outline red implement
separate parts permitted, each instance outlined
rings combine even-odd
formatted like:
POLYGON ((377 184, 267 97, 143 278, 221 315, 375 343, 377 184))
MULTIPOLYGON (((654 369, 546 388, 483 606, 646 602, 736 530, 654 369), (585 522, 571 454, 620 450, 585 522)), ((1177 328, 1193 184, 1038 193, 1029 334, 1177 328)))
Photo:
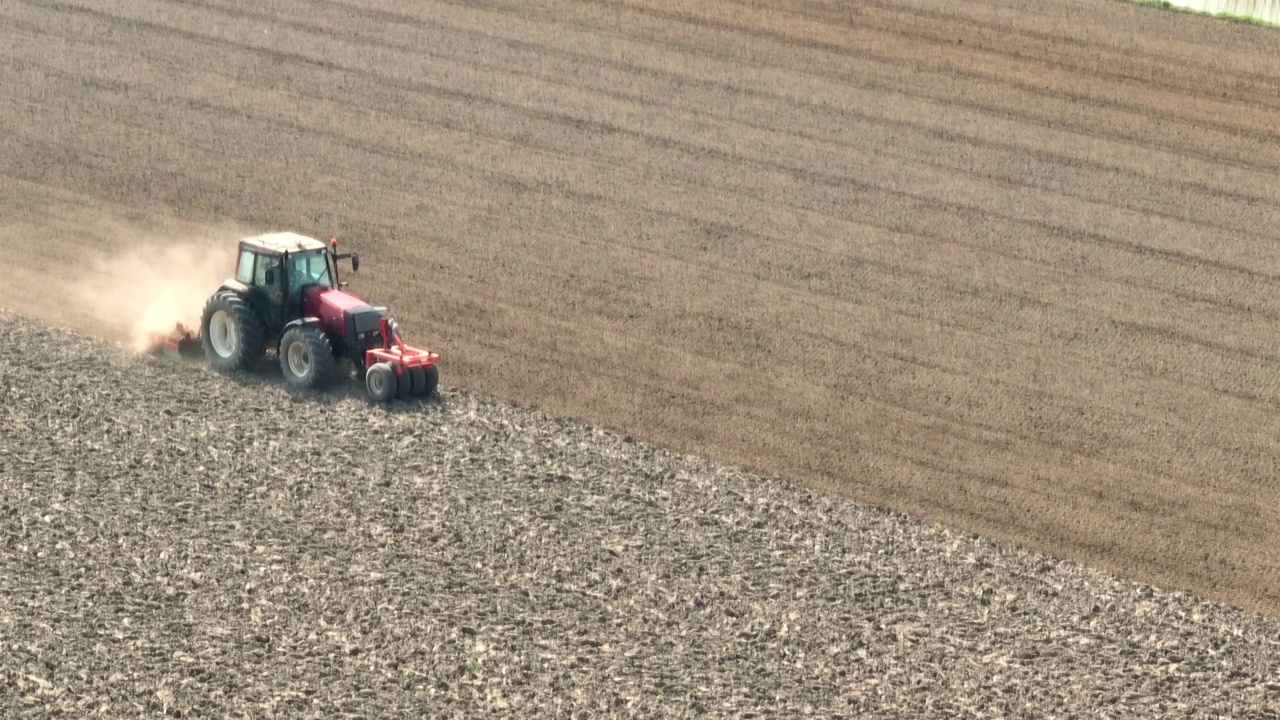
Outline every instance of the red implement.
POLYGON ((149 346, 153 352, 159 352, 173 359, 195 359, 204 356, 198 332, 192 330, 181 323, 176 323, 174 329, 167 333, 151 333, 149 346))
POLYGON ((386 362, 394 366, 397 376, 401 375, 410 367, 420 367, 427 371, 436 366, 440 358, 440 354, 405 344, 401 338, 397 324, 384 316, 380 321, 380 329, 382 337, 382 347, 367 349, 365 355, 365 366, 370 367, 379 362, 386 362))

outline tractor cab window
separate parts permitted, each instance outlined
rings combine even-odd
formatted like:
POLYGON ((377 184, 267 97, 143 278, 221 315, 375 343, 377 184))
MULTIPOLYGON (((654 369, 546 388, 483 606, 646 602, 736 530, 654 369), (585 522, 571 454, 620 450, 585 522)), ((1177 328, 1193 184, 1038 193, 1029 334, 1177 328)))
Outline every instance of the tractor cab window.
POLYGON ((251 284, 254 279, 254 266, 255 254, 250 250, 242 250, 237 268, 237 279, 246 284, 251 284))
POLYGON ((267 270, 271 268, 276 268, 276 275, 279 275, 279 259, 264 255, 257 258, 256 266, 253 277, 254 284, 262 288, 274 288, 278 289, 279 280, 277 279, 272 283, 267 283, 267 270))
POLYGON ((296 295, 304 285, 318 284, 329 287, 333 286, 329 263, 329 257, 327 251, 317 251, 290 255, 288 263, 289 267, 288 272, 290 295, 296 295))

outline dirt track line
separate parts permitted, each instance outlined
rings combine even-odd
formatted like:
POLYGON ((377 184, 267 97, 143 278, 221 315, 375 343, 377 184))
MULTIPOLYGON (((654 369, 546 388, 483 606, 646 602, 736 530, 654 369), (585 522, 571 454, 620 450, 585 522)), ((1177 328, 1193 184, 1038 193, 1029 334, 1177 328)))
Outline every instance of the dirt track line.
MULTIPOLYGON (((1252 200, 1279 207, 1280 202, 1239 192, 1233 188, 1217 188, 1177 178, 1170 181, 1167 173, 1157 174, 1139 170, 1147 165, 1124 166, 1105 161, 1108 155, 1084 159, 1025 146, 963 134, 957 134, 946 126, 914 122, 899 115, 873 115, 848 106, 823 105, 812 107, 834 113, 842 121, 852 119, 897 130, 908 127, 950 143, 958 142, 1022 153, 1028 152, 1050 163, 1058 162, 1083 163, 1085 168, 1114 169, 1131 176, 1141 184, 1155 182, 1218 195, 1225 199, 1252 200)), ((717 91, 731 91, 759 99, 792 103, 796 97, 707 79, 700 76, 637 64, 615 62, 603 54, 588 54, 547 44, 532 43, 505 35, 494 35, 490 25, 488 31, 434 21, 429 24, 484 41, 498 41, 507 47, 527 48, 542 57, 555 56, 616 70, 628 77, 639 74, 687 84, 695 84, 717 91)), ((358 27, 335 27, 217 5, 216 9, 237 17, 249 17, 347 41, 354 33, 372 45, 394 48, 436 60, 447 60, 447 55, 422 50, 406 42, 388 42, 385 30, 374 37, 361 32, 358 27)), ((586 81, 597 94, 632 102, 648 102, 652 95, 621 91, 588 77, 572 85, 580 90, 586 81)), ((811 132, 795 129, 796 123, 784 125, 765 125, 734 115, 731 121, 752 128, 816 141, 821 138, 811 132)), ((565 85, 568 81, 560 81, 547 69, 537 73, 515 71, 505 64, 480 61, 474 61, 479 66, 565 85)), ((679 109, 694 116, 721 118, 727 117, 702 109, 699 103, 679 105, 679 109)), ((403 20, 404 16, 352 7, 354 14, 380 17, 388 15, 403 20)), ((851 143, 826 137, 821 139, 836 147, 854 147, 851 143)), ((863 143, 872 152, 880 152, 878 143, 863 143)), ((1256 225, 1242 222, 1239 230, 1247 232, 1256 225)), ((1191 218, 1164 211, 1166 215, 1193 222, 1191 218)), ((962 166, 950 166, 958 172, 966 172, 962 166)))
MULTIPOLYGON (((385 15, 389 13, 385 13, 385 11, 372 11, 378 13, 385 15)), ((244 15, 244 13, 234 13, 237 15, 244 15)), ((436 26, 433 22, 430 26, 434 27, 436 26)), ((1167 153, 1168 149, 1169 148, 1163 148, 1167 153)), ((401 15, 397 17, 406 17, 401 15)), ((895 90, 899 92, 900 92, 900 89, 895 90)), ((341 6, 341 3, 337 5, 341 6)))
POLYGON ((1250 399, 1258 400, 1261 399, 1256 396, 1246 395, 1244 395, 1240 397, 1244 397, 1250 399))
MULTIPOLYGON (((956 165, 940 164, 925 162, 925 166, 937 169, 968 173, 976 177, 986 178, 999 183, 1017 182, 1006 175, 991 175, 965 169, 956 165)), ((1122 209, 1144 209, 1151 214, 1186 222, 1194 225, 1201 224, 1200 221, 1182 216, 1133 205, 1121 205, 1094 198, 1087 198, 1091 201, 1122 209)), ((875 149, 873 153, 886 157, 909 159, 911 156, 901 153, 890 153, 875 149)), ((806 133, 782 131, 793 136, 810 138, 816 141, 817 138, 806 133)), ((1023 182, 1019 186, 1046 188, 1041 184, 1023 182)), ((304 92, 294 91, 295 95, 301 97, 316 97, 304 92)), ((636 96, 620 95, 635 103, 639 100, 636 96)), ((1087 197, 1072 193, 1065 193, 1069 196, 1085 199, 1087 197)), ((827 142, 837 147, 843 146, 845 143, 827 142)), ((771 130, 764 126, 754 126, 761 130, 771 130)), ((1241 222, 1250 227, 1256 227, 1255 223, 1247 223, 1241 222)), ((771 201, 786 206, 788 205, 777 200, 771 201)), ((1205 227, 1215 227, 1205 223, 1205 227)), ((766 200, 758 196, 757 199, 766 200)), ((1241 235, 1248 235, 1247 231, 1241 235)), ((222 74, 224 78, 229 76, 222 74)))
POLYGON ((927 70, 965 78, 992 80, 1006 86, 1035 91, 1047 97, 1086 103, 1097 106, 1140 110, 1145 116, 1187 122, 1204 129, 1224 129, 1262 141, 1274 140, 1276 136, 1265 113, 1257 113, 1254 122, 1225 122, 1223 117, 1237 117, 1238 106, 1215 99, 1205 101, 1202 107, 1189 106, 1184 95, 1168 92, 1163 93, 1161 106, 1136 105, 1126 100, 1133 89, 1144 88, 1144 99, 1158 97, 1147 86, 1136 83, 1114 83, 1123 86, 1107 93, 1098 88, 1093 77, 1077 78, 1057 64, 1038 59, 1033 61, 1007 54, 1002 45, 999 49, 977 49, 949 42, 935 42, 933 51, 922 56, 912 46, 883 51, 868 50, 866 46, 884 42, 879 28, 846 27, 837 30, 827 23, 792 21, 785 10, 732 3, 691 5, 675 0, 613 0, 639 13, 649 13, 663 19, 725 30, 786 45, 817 47, 837 55, 869 56, 888 61, 899 61, 912 56, 927 70), (1001 62, 980 62, 981 57, 1001 57, 1001 62), (1022 72, 1022 67, 1031 65, 1040 67, 1022 72), (1005 56, 1021 62, 1003 63, 1005 56))
MULTIPOLYGON (((1132 116, 1131 129, 1115 130, 1104 136, 1097 131, 1100 107, 1091 107, 1088 115, 1081 115, 1070 103, 1060 104, 1053 112, 1038 111, 1049 97, 1035 87, 1019 88, 1029 95, 1024 102, 1009 106, 998 106, 955 95, 956 84, 943 73, 929 73, 938 79, 939 89, 931 92, 915 90, 914 94, 1004 119, 1023 121, 1048 129, 1068 127, 1085 137, 1123 141, 1131 145, 1251 171, 1275 170, 1280 164, 1280 160, 1272 160, 1264 165, 1260 153, 1266 151, 1266 145, 1245 156, 1226 161, 1219 153, 1195 149, 1184 143, 1172 146, 1161 140, 1152 140, 1150 119, 1138 110, 1124 110, 1121 117, 1132 116)), ((636 36, 636 23, 628 21, 628 36, 609 28, 618 25, 612 15, 597 25, 559 18, 560 23, 615 37, 635 40, 687 53, 691 57, 712 58, 740 66, 747 65, 766 70, 782 66, 768 64, 755 58, 765 55, 767 50, 758 44, 749 45, 738 55, 732 56, 707 50, 700 42, 679 43, 668 39, 678 30, 669 24, 655 23, 652 37, 636 36)), ((832 61, 814 60, 812 65, 824 67, 822 72, 792 68, 793 72, 817 79, 838 79, 849 86, 889 95, 902 94, 905 87, 919 84, 924 76, 915 71, 902 75, 902 61, 882 58, 875 63, 894 70, 895 79, 870 79, 865 64, 856 70, 837 72, 832 61)), ((985 84, 1005 95, 1010 94, 1011 89, 994 80, 986 80, 985 84)), ((1217 136, 1222 144, 1232 148, 1236 144, 1233 135, 1224 133, 1217 136)), ((1159 137, 1183 132, 1165 122, 1159 137)), ((791 59, 801 55, 795 47, 789 47, 784 57, 791 59)), ((1190 137, 1212 135, 1202 128, 1190 137)), ((578 15, 584 6, 573 6, 578 15)), ((508 9, 508 15, 524 18, 508 9)))
MULTIPOLYGON (((343 135, 331 132, 326 133, 332 138, 350 144, 353 139, 349 136, 343 135)), ((295 124, 288 124, 286 126, 296 130, 301 130, 306 129, 314 132, 316 128, 300 126, 295 124)), ((242 105, 231 111, 233 113, 244 112, 247 107, 242 105)), ((211 106, 205 105, 206 109, 222 109, 229 108, 229 106, 211 106)), ((751 199, 759 201, 767 201, 767 199, 762 197, 753 195, 751 199)), ((364 145, 360 145, 361 149, 370 150, 370 146, 364 145)), ((431 159, 440 160, 441 156, 432 156, 431 159)), ((786 242, 785 238, 780 237, 776 238, 780 241, 786 242)), ((426 158, 419 156, 421 160, 426 158)), ((783 203, 784 206, 788 205, 783 203)))
MULTIPOLYGON (((1045 53, 1051 52, 1054 44, 1074 47, 1096 56, 1099 50, 1113 49, 1124 57, 1165 59, 1170 62, 1163 67, 1193 68, 1230 82, 1233 75, 1261 79, 1265 85, 1280 71, 1280 62, 1263 52, 1273 44, 1272 29, 1226 22, 1192 14, 1172 13, 1125 0, 1085 0, 1067 5, 1020 2, 966 3, 960 4, 925 0, 870 0, 859 7, 886 8, 891 12, 919 13, 921 18, 932 18, 945 23, 972 23, 980 27, 996 27, 1019 36, 1029 34, 1045 41, 1045 53), (1133 32, 1136 28, 1150 32, 1133 32)), ((808 5, 822 5, 821 1, 806 0, 808 5)))
MULTIPOLYGON (((1219 79, 1211 93, 1202 84, 1173 82, 1186 76, 1168 73, 1169 65, 1185 63, 1182 59, 1167 54, 1128 48, 1119 51, 1113 44, 1072 38, 1060 33, 1048 33, 970 19, 955 12, 910 9, 878 0, 863 0, 856 5, 833 7, 825 0, 798 2, 790 3, 777 12, 830 26, 867 28, 943 46, 954 45, 957 37, 967 40, 966 45, 1031 64, 1046 64, 1069 69, 1087 78, 1109 78, 1123 85, 1139 84, 1144 89, 1153 87, 1190 97, 1217 102, 1227 98, 1232 104, 1269 112, 1280 110, 1280 98, 1275 97, 1277 86, 1273 75, 1234 68, 1228 73, 1218 66, 1199 62, 1184 66, 1219 79), (946 34, 937 29, 946 26, 946 34)), ((744 0, 722 0, 727 4, 751 8, 744 0)))
MULTIPOLYGON (((925 123, 866 113, 846 107, 824 106, 825 110, 836 113, 841 120, 854 120, 898 131, 907 127, 943 141, 935 151, 924 148, 913 154, 888 152, 882 145, 862 138, 859 146, 788 126, 765 125, 737 115, 730 117, 682 104, 679 110, 693 117, 727 119, 735 125, 815 142, 822 141, 828 145, 846 150, 856 149, 876 156, 915 161, 922 156, 939 158, 942 149, 952 147, 959 143, 1004 150, 1010 153, 1029 153, 1049 165, 1065 163, 1086 169, 1112 169, 1125 175, 1139 192, 1149 184, 1160 183, 1191 192, 1206 193, 1228 200, 1245 200, 1280 209, 1280 202, 1239 191, 1237 186, 1219 188, 1180 179, 1168 180, 1168 173, 1159 175, 1095 159, 1086 159, 938 129, 925 123)), ((704 80, 699 76, 685 75, 638 65, 611 62, 607 57, 571 52, 566 53, 555 47, 512 40, 486 32, 449 26, 450 30, 481 39, 532 48, 542 55, 560 55, 613 68, 629 76, 639 73, 659 75, 665 79, 702 84, 714 90, 730 90, 764 100, 789 101, 789 96, 704 80)), ((1183 205, 1166 201, 1158 204, 1132 204, 1136 193, 1125 194, 1131 204, 1124 205, 1111 201, 1115 194, 1087 195, 1059 190, 1063 194, 1119 208, 1139 210, 1158 216, 1201 225, 1197 219, 1172 212, 1183 205)), ((929 164, 934 167, 970 174, 974 177, 1049 189, 1042 184, 1018 180, 1017 174, 974 171, 956 162, 929 164)), ((294 28, 329 35, 349 42, 351 32, 312 23, 289 20, 284 23, 294 28)), ((591 81, 592 90, 597 94, 628 102, 646 102, 650 96, 616 90, 591 81)), ((547 70, 536 74, 513 71, 507 65, 477 61, 477 65, 499 72, 508 72, 566 86, 547 70)), ((383 32, 376 39, 360 35, 369 42, 440 60, 447 59, 444 55, 417 50, 412 45, 388 42, 383 32)), ((1258 221, 1234 217, 1232 228, 1240 235, 1253 236, 1258 221)), ((281 22, 277 16, 226 9, 229 14, 281 22)), ((572 86, 580 90, 584 83, 578 82, 572 86)), ((1152 193, 1162 199, 1166 193, 1152 193)), ((1222 228, 1203 223, 1205 227, 1222 228)))
MULTIPOLYGON (((1184 218, 1179 215, 1178 215, 1170 213, 1164 213, 1170 216, 1168 217, 1180 218, 1184 218)), ((1194 225, 1194 220, 1190 220, 1191 221, 1194 225)))
MULTIPOLYGON (((901 65, 908 52, 880 53, 866 49, 866 44, 881 41, 881 35, 867 34, 862 46, 850 45, 847 32, 837 39, 823 40, 819 37, 837 38, 830 26, 819 23, 802 23, 794 31, 785 19, 785 11, 755 6, 750 11, 740 10, 735 12, 722 8, 719 14, 708 11, 711 5, 695 6, 667 3, 671 9, 652 6, 663 4, 658 0, 647 2, 622 2, 624 7, 636 14, 651 16, 670 23, 684 23, 700 28, 713 29, 778 43, 793 50, 796 45, 819 50, 836 56, 875 59, 887 65, 901 65), (753 25, 747 24, 750 18, 763 18, 766 14, 770 16, 753 25)), ((939 59, 947 55, 934 53, 924 64, 925 71, 966 78, 994 81, 1005 87, 1015 87, 1052 99, 1087 102, 1093 105, 1137 111, 1144 115, 1189 122, 1206 129, 1220 128, 1259 133, 1259 139, 1272 139, 1274 135, 1265 131, 1270 126, 1263 116, 1252 126, 1237 126, 1217 123, 1205 117, 1221 117, 1221 113, 1207 113, 1198 120, 1178 115, 1172 111, 1156 111, 1153 107, 1131 105, 1118 96, 1109 99, 1088 94, 1084 91, 1046 90, 1043 78, 1037 75, 1034 81, 966 67, 964 63, 945 62, 939 59)), ((955 43, 941 43, 939 49, 949 48, 952 55, 963 57, 974 53, 968 48, 955 49, 955 43)), ((1178 98, 1170 95, 1171 107, 1181 107, 1178 98)), ((997 65, 1007 71, 1008 65, 997 65)), ((1053 83, 1053 87, 1061 87, 1061 83, 1053 83)), ((515 13, 514 8, 505 11, 515 13)))
MULTIPOLYGON (((1174 218, 1176 219, 1183 220, 1183 222, 1189 222, 1196 225, 1196 220, 1192 220, 1183 218, 1178 215, 1171 214, 1167 214, 1166 217, 1174 218)), ((942 165, 943 168, 954 168, 954 165, 942 165)), ((959 172, 965 172, 962 168, 959 172)), ((982 177, 979 173, 977 177, 982 177)), ((1098 202, 1098 200, 1093 200, 1094 202, 1098 202)))
MULTIPOLYGON (((1252 400, 1262 400, 1256 396, 1252 396, 1244 395, 1246 396, 1241 396, 1243 397, 1252 398, 1252 400)), ((1213 343, 1208 343, 1209 347, 1213 347, 1213 343)), ((891 268, 886 268, 889 269, 893 269, 891 268)), ((1220 349, 1221 351, 1221 347, 1219 347, 1220 349)))

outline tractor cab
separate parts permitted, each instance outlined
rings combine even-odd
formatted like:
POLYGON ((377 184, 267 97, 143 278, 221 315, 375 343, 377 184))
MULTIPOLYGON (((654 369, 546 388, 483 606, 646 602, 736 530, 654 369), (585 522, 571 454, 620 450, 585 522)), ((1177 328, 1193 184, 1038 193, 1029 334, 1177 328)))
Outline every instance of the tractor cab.
POLYGON ((337 289, 344 284, 339 282, 336 259, 348 257, 352 258, 352 270, 358 270, 359 258, 355 254, 339 255, 336 251, 336 240, 327 245, 310 237, 285 232, 257 236, 241 239, 235 277, 250 292, 250 301, 269 327, 280 327, 302 316, 303 290, 309 286, 337 289))

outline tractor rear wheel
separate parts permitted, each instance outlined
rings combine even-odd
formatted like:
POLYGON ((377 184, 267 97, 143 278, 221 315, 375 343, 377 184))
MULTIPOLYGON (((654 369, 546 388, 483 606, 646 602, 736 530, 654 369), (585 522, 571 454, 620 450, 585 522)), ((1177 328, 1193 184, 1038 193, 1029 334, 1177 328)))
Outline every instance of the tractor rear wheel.
POLYGON ((279 358, 284 377, 289 384, 296 387, 309 389, 319 387, 330 378, 334 370, 334 357, 331 343, 326 335, 317 328, 310 326, 294 326, 285 331, 279 343, 279 358))
POLYGON ((394 398, 398 391, 398 380, 391 365, 385 362, 379 362, 369 366, 365 374, 365 381, 367 390, 371 398, 378 402, 386 402, 394 398))
POLYGON ((202 314, 201 340, 205 355, 213 369, 222 372, 255 369, 265 352, 266 332, 263 323, 251 307, 236 293, 224 290, 213 295, 206 304, 202 314))

